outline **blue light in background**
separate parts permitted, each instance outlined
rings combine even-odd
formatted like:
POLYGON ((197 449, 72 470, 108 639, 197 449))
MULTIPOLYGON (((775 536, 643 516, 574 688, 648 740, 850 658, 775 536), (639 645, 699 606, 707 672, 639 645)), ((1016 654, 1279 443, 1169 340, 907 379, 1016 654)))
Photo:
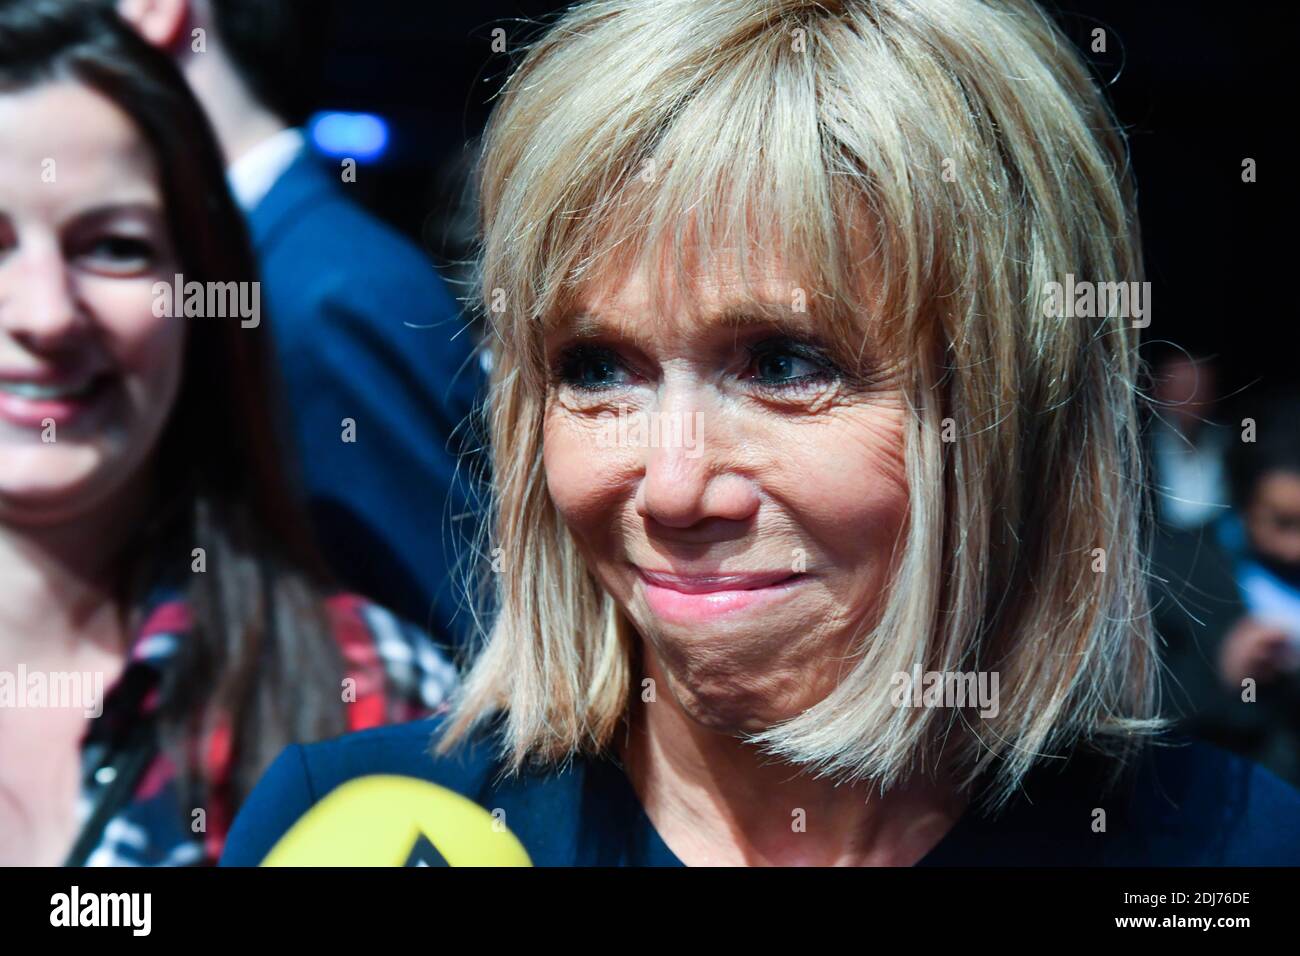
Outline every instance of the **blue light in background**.
POLYGON ((352 158, 360 162, 373 162, 382 157, 388 144, 389 135, 387 123, 379 116, 367 113, 321 112, 313 115, 308 122, 310 134, 317 148, 324 154, 337 157, 352 158))

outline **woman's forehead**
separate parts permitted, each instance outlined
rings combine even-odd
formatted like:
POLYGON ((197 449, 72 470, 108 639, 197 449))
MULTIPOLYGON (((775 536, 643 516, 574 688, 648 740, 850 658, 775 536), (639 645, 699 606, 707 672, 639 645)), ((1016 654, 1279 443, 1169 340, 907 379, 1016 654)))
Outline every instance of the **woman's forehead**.
POLYGON ((744 326, 762 323, 812 329, 827 298, 827 290, 818 289, 798 257, 783 253, 776 245, 755 243, 744 249, 732 247, 667 246, 635 257, 626 257, 583 282, 573 284, 546 326, 569 326, 579 329, 594 322, 624 321, 744 326))
POLYGON ((759 327, 769 327, 795 335, 813 334, 819 325, 809 310, 807 290, 796 280, 772 268, 751 270, 745 275, 729 269, 699 272, 686 276, 675 276, 670 272, 656 276, 643 269, 592 286, 575 295, 570 305, 546 323, 548 332, 586 338, 615 333, 631 338, 670 333, 678 334, 723 329, 740 332, 759 327))
POLYGON ((791 310, 792 292, 800 283, 787 273, 781 260, 773 257, 753 257, 754 261, 739 264, 727 257, 700 264, 684 261, 679 269, 672 263, 638 266, 609 274, 576 290, 575 302, 579 310, 591 313, 635 311, 642 312, 652 307, 670 314, 700 318, 729 311, 749 303, 769 311, 791 310))
POLYGON ((75 82, 51 82, 17 92, 0 94, 0 202, 47 207, 62 219, 83 214, 92 207, 156 208, 161 200, 152 152, 132 121, 112 100, 75 82), (41 188, 33 190, 28 185, 46 169, 54 173, 38 182, 41 188))

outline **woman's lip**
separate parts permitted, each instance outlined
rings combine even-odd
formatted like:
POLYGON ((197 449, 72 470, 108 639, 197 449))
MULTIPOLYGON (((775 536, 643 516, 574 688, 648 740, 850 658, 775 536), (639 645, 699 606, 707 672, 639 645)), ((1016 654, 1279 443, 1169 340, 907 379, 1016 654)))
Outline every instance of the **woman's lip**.
POLYGON ((740 572, 699 575, 680 575, 668 572, 654 571, 637 566, 637 570, 648 584, 686 594, 704 594, 728 591, 754 590, 772 586, 795 576, 795 572, 784 570, 765 572, 740 572))
POLYGON ((700 624, 727 615, 763 608, 785 599, 788 594, 798 590, 807 579, 807 575, 782 571, 770 574, 693 576, 667 575, 670 583, 660 583, 665 573, 651 572, 638 568, 642 581, 646 603, 654 614, 661 619, 684 625, 700 624))
POLYGON ((45 398, 25 397, 0 389, 0 419, 21 427, 38 428, 44 427, 48 419, 58 424, 69 424, 99 405, 108 393, 109 376, 97 376, 86 393, 76 397, 45 398))
POLYGON ((110 374, 105 370, 92 372, 85 368, 74 369, 70 367, 62 370, 49 369, 37 370, 0 369, 0 382, 11 382, 19 384, 54 385, 74 383, 79 385, 86 384, 110 374))

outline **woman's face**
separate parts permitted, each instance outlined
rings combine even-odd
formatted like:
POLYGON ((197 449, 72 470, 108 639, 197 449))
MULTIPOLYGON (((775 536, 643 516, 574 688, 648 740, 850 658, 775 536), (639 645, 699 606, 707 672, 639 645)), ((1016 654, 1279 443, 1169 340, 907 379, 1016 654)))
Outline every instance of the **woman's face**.
POLYGON ((544 433, 544 461, 549 492, 597 578, 633 622, 682 709, 705 727, 724 732, 754 731, 795 715, 823 698, 846 671, 854 636, 875 622, 907 515, 908 490, 904 465, 905 404, 888 368, 851 381, 822 359, 808 316, 793 309, 792 285, 775 266, 764 273, 759 302, 743 295, 734 274, 715 270, 651 315, 644 275, 587 299, 579 313, 547 333, 546 350, 551 373, 544 433))
POLYGON ((154 316, 152 286, 175 272, 159 182, 150 150, 126 114, 101 95, 73 82, 56 82, 21 92, 0 94, 0 521, 13 524, 40 524, 70 520, 111 504, 136 478, 160 434, 177 392, 182 364, 183 329, 177 320, 154 316))

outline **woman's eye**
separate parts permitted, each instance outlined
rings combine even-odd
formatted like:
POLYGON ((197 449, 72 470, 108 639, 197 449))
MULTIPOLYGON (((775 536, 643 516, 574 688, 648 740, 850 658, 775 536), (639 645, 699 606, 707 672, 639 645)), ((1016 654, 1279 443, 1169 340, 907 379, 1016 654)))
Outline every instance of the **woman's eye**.
POLYGON ((563 383, 577 389, 587 391, 597 391, 623 385, 630 379, 630 375, 615 353, 603 347, 578 346, 566 350, 561 354, 556 364, 557 377, 563 383))
POLYGON ((819 372, 820 367, 809 361, 793 354, 774 353, 757 358, 756 369, 759 379, 770 384, 774 384, 793 379, 802 379, 819 372))
POLYGON ((145 267, 152 261, 154 251, 152 246, 148 241, 134 237, 122 236, 104 236, 91 241, 83 250, 83 257, 104 268, 114 271, 129 271, 145 267))
POLYGON ((790 340, 773 340, 760 343, 750 348, 752 373, 751 378, 758 386, 768 389, 798 388, 833 380, 840 375, 833 363, 816 348, 790 340))

